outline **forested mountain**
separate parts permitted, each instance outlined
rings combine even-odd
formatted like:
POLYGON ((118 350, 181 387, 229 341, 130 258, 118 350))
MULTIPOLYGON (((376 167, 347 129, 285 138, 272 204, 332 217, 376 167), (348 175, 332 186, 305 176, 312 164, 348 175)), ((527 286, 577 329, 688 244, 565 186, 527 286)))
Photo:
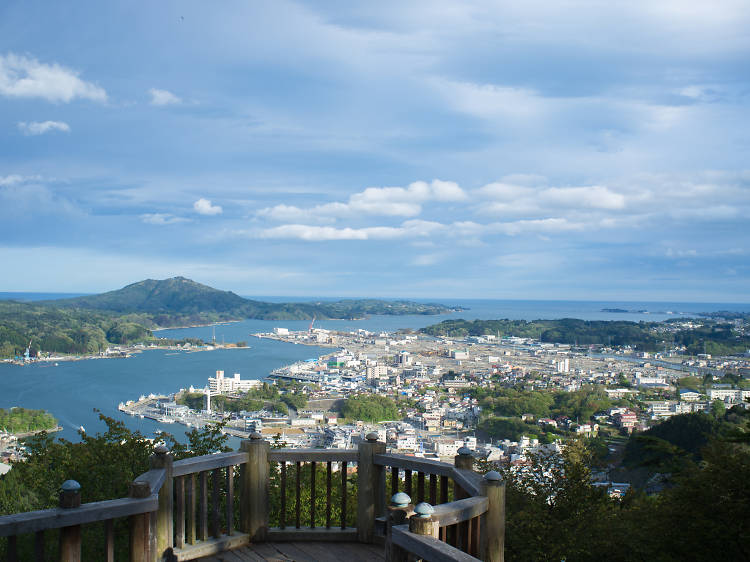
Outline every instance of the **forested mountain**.
POLYGON ((437 304, 424 304, 405 301, 387 301, 371 299, 349 299, 333 302, 287 303, 272 303, 246 299, 232 292, 219 290, 182 277, 176 277, 165 280, 145 280, 102 294, 43 302, 54 307, 77 308, 125 313, 146 314, 154 324, 150 327, 161 327, 251 318, 277 320, 340 318, 355 318, 373 314, 399 315, 412 314, 436 314, 450 312, 450 308, 437 304))

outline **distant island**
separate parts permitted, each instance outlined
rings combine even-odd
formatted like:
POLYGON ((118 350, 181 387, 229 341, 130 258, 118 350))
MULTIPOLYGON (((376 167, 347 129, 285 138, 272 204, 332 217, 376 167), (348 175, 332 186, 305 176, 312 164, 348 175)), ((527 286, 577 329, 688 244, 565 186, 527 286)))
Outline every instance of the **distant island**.
POLYGON ((19 357, 28 349, 32 357, 40 351, 57 353, 80 354, 98 353, 110 346, 153 340, 152 330, 161 328, 206 325, 221 322, 255 319, 269 320, 356 319, 374 315, 436 315, 461 310, 434 303, 419 303, 401 300, 393 301, 374 299, 345 299, 333 302, 273 303, 246 299, 232 292, 219 290, 182 277, 161 280, 146 280, 131 284, 121 289, 95 295, 30 303, 0 300, 0 357, 19 357))

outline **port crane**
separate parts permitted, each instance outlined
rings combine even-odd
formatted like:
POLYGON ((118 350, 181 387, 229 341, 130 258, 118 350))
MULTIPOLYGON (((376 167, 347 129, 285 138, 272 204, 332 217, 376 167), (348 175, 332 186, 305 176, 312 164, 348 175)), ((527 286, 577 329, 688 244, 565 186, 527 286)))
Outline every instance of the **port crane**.
POLYGON ((314 314, 313 318, 310 323, 308 329, 308 333, 311 333, 313 328, 314 323, 316 319, 316 317, 314 314))
POLYGON ((31 338, 24 354, 24 357, 25 361, 29 361, 30 359, 30 347, 32 342, 31 338))

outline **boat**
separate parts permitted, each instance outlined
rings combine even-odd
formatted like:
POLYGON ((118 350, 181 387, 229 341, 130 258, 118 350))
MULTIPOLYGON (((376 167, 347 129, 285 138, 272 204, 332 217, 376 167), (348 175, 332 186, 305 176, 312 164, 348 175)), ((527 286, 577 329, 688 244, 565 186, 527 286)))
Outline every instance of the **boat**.
POLYGON ((81 425, 78 430, 79 432, 84 433, 86 432, 85 427, 81 425))

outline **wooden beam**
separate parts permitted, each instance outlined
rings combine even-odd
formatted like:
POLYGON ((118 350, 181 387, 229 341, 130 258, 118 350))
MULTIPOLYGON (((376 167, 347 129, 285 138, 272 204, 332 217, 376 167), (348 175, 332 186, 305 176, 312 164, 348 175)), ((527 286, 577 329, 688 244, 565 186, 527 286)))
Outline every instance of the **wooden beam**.
POLYGON ((231 452, 199 456, 173 462, 173 476, 181 476, 193 473, 236 465, 244 464, 248 459, 248 454, 244 451, 231 452))
POLYGON ((479 562, 479 559, 461 551, 443 542, 436 538, 429 536, 418 535, 409 531, 407 525, 399 525, 392 528, 392 539, 393 543, 412 554, 417 558, 421 558, 433 562, 479 562))

